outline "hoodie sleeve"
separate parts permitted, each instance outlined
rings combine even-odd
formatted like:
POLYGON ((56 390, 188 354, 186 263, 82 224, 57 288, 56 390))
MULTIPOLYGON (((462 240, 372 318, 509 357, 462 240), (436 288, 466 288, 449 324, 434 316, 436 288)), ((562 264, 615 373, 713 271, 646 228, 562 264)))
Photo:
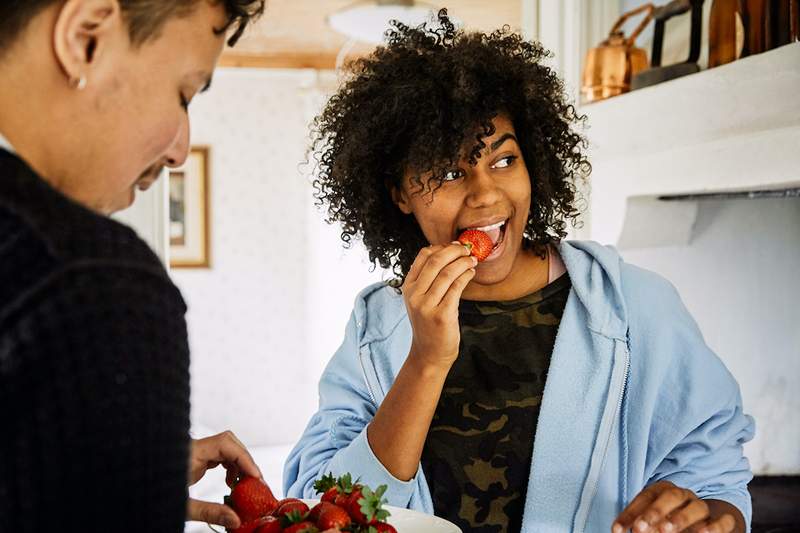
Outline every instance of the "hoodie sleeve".
POLYGON ((754 420, 744 412, 738 383, 720 359, 706 344, 698 327, 672 285, 660 278, 647 284, 651 289, 643 289, 647 300, 660 302, 658 306, 632 306, 639 318, 632 321, 631 349, 643 361, 632 377, 644 376, 641 397, 652 395, 646 403, 653 406, 647 426, 646 486, 663 479, 680 487, 691 490, 701 498, 724 500, 740 510, 749 528, 751 517, 751 499, 746 486, 753 476, 742 446, 754 436, 754 420))
POLYGON ((741 400, 737 392, 725 405, 712 413, 684 436, 669 452, 657 468, 651 481, 667 480, 680 487, 691 490, 700 498, 726 501, 740 510, 749 529, 752 513, 751 500, 747 487, 752 475, 748 461, 743 453, 743 444, 752 439, 754 432, 754 420, 742 411, 741 400))
POLYGON ((319 496, 313 488, 314 480, 330 472, 336 477, 349 473, 361 482, 373 488, 387 484, 388 489, 385 495, 392 506, 407 507, 416 487, 416 478, 409 481, 398 480, 388 472, 373 453, 367 439, 367 427, 377 411, 374 395, 367 384, 362 358, 368 347, 360 347, 359 323, 354 312, 348 323, 344 340, 325 370, 319 384, 319 407, 317 413, 313 415, 300 440, 290 454, 284 467, 284 491, 288 497, 315 498, 319 496))

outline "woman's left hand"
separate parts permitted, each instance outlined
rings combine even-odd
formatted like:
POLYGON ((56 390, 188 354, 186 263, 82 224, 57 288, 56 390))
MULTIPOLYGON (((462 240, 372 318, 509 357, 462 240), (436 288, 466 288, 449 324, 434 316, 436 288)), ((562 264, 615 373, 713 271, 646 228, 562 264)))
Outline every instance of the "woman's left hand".
POLYGON ((693 533, 731 533, 737 531, 737 521, 732 514, 725 512, 715 515, 709 503, 697 497, 692 491, 678 487, 669 481, 659 481, 643 489, 619 516, 615 521, 611 529, 612 533, 622 533, 631 529, 636 533, 676 533, 686 531, 693 533))

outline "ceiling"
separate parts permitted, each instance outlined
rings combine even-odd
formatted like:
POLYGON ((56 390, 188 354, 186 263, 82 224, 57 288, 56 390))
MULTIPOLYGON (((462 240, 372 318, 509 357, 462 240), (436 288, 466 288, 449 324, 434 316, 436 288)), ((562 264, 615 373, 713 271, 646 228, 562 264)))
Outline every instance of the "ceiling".
MULTIPOLYGON (((236 47, 225 52, 220 62, 221 66, 268 68, 302 68, 331 69, 335 68, 337 56, 349 39, 327 26, 326 17, 330 14, 354 4, 355 0, 267 0, 267 9, 263 18, 250 28, 236 47)), ((464 22, 464 28, 491 31, 507 24, 517 31, 521 28, 522 0, 450 0, 443 4, 436 0, 425 0, 430 4, 440 7, 447 7, 450 14, 464 22)), ((347 53, 347 58, 368 53, 374 47, 364 43, 355 43, 347 53)))

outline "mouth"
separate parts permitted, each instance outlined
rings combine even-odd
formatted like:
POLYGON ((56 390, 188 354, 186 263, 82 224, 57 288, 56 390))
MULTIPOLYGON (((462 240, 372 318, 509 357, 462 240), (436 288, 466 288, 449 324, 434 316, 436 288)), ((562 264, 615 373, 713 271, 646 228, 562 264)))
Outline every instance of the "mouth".
POLYGON ((489 236, 493 243, 493 251, 496 251, 503 243, 506 231, 507 222, 511 219, 507 218, 487 225, 470 226, 458 229, 457 235, 466 230, 476 230, 484 232, 489 236))
POLYGON ((155 168, 149 169, 142 174, 135 184, 136 188, 141 191, 145 191, 149 189, 153 184, 160 177, 163 167, 157 167, 155 168))

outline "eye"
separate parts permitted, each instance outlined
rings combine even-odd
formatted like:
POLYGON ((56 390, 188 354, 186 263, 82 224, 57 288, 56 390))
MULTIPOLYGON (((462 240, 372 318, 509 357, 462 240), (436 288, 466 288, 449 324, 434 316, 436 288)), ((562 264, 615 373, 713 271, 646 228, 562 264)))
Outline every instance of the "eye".
POLYGON ((446 172, 443 177, 443 182, 450 182, 455 181, 459 179, 464 176, 463 170, 459 169, 455 169, 446 172))
POLYGON ((511 166, 518 157, 513 155, 509 155, 502 158, 497 161, 493 166, 493 168, 506 168, 511 166))

